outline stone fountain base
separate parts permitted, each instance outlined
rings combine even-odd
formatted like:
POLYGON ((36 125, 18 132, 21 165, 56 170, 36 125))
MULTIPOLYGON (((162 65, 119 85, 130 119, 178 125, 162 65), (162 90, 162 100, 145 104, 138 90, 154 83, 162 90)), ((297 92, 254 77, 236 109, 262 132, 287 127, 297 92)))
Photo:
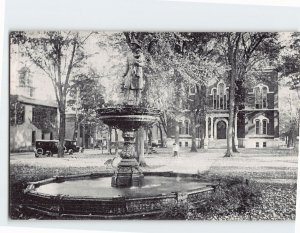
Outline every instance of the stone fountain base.
POLYGON ((112 187, 121 187, 142 186, 143 182, 144 176, 142 172, 139 168, 139 165, 135 158, 131 159, 122 159, 118 166, 117 170, 112 177, 111 183, 112 187))
MULTIPOLYGON (((215 189, 216 185, 206 180, 201 179, 198 175, 173 173, 174 172, 144 172, 144 185, 137 187, 111 187, 111 176, 114 174, 107 172, 102 173, 86 174, 55 177, 44 180, 29 183, 25 191, 24 206, 28 214, 40 215, 42 219, 141 219, 145 218, 147 219, 158 216, 167 209, 173 206, 180 206, 184 203, 188 203, 195 208, 203 206, 215 189)), ((132 182, 139 182, 139 178, 133 178, 123 177, 119 175, 119 182, 124 181, 126 185, 129 179, 132 182)))

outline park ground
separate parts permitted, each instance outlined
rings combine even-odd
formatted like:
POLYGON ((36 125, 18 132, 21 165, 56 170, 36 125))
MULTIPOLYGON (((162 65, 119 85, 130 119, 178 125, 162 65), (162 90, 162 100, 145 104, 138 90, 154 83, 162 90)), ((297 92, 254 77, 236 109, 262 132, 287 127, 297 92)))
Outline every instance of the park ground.
MULTIPOLYGON (((178 157, 173 157, 171 149, 167 148, 158 148, 156 153, 150 154, 145 156, 147 167, 142 168, 147 171, 171 171, 183 173, 196 173, 205 177, 242 177, 251 181, 257 182, 261 190, 263 202, 261 206, 255 210, 255 214, 252 214, 251 219, 267 220, 295 220, 296 198, 296 189, 298 157, 296 151, 287 149, 274 150, 270 149, 241 149, 232 157, 228 158, 224 158, 225 150, 220 149, 210 150, 198 150, 198 152, 191 152, 187 149, 181 151, 178 157)), ((106 161, 115 157, 115 155, 110 155, 105 151, 88 149, 83 153, 75 153, 72 155, 67 155, 63 158, 51 157, 39 158, 35 158, 33 152, 10 154, 10 162, 11 206, 15 207, 18 203, 18 193, 26 186, 26 182, 39 180, 54 176, 76 174, 90 173, 108 170, 113 170, 112 166, 104 164, 106 161)), ((222 220, 248 220, 247 217, 232 215, 221 219, 222 220)), ((117 164, 119 158, 114 160, 113 166, 117 164)), ((216 217, 211 219, 219 219, 216 217)))

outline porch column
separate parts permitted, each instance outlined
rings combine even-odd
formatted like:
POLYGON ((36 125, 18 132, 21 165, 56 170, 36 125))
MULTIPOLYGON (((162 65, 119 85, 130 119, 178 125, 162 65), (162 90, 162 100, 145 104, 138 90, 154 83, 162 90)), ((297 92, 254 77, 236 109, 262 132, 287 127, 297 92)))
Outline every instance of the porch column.
POLYGON ((208 149, 208 118, 206 115, 205 124, 205 134, 204 145, 204 149, 208 149))
POLYGON ((235 127, 235 134, 234 141, 237 148, 238 148, 238 144, 237 131, 237 112, 235 115, 235 123, 234 121, 235 127))
POLYGON ((210 138, 214 138, 214 126, 213 128, 214 123, 213 120, 214 122, 214 117, 211 117, 211 134, 210 138))

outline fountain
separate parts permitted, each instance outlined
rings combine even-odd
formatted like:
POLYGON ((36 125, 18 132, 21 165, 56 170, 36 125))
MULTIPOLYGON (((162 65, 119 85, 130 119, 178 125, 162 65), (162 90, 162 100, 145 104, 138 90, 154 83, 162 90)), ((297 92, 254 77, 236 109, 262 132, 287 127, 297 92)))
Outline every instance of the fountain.
POLYGON ((124 96, 124 100, 121 105, 101 108, 97 110, 98 116, 105 124, 123 130, 124 146, 120 154, 121 160, 115 172, 103 172, 83 175, 59 176, 36 182, 30 182, 24 192, 26 201, 25 205, 27 209, 55 218, 73 218, 105 219, 136 218, 157 215, 165 210, 166 206, 175 205, 185 202, 193 203, 193 205, 202 204, 204 198, 214 191, 214 185, 206 181, 201 180, 198 175, 173 173, 174 172, 142 172, 136 159, 135 144, 135 134, 140 127, 150 126, 157 121, 160 113, 156 108, 145 107, 142 102, 141 94, 144 87, 143 80, 143 56, 138 43, 135 41, 132 42, 134 57, 133 61, 128 64, 128 68, 124 80, 123 90, 124 96))

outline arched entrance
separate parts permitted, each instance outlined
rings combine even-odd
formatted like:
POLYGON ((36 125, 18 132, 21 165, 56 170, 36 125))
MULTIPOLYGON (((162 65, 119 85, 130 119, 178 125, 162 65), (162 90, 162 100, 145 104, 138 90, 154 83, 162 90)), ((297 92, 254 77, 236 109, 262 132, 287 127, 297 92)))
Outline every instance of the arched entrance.
POLYGON ((224 120, 221 120, 217 122, 217 139, 226 139, 227 124, 226 123, 224 120))

